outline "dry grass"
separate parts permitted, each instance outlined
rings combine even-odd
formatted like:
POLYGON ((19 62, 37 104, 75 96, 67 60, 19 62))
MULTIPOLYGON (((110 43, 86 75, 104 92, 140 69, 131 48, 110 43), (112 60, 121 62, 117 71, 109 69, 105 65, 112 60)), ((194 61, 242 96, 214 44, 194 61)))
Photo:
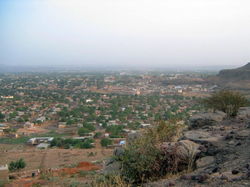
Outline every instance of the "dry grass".
POLYGON ((96 179, 96 180, 92 182, 91 186, 94 187, 131 187, 131 185, 125 182, 121 177, 122 176, 109 176, 105 178, 100 180, 101 179, 96 179))

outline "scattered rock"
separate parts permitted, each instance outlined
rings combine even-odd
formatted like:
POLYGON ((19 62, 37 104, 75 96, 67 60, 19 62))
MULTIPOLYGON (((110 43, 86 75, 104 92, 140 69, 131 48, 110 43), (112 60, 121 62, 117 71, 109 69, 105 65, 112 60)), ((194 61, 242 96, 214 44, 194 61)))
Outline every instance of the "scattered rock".
POLYGON ((245 167, 246 169, 250 170, 250 164, 246 164, 245 167))
POLYGON ((212 169, 212 173, 216 173, 222 168, 218 167, 216 167, 212 169))
POLYGON ((248 129, 244 129, 246 130, 238 131, 236 134, 235 140, 236 139, 244 139, 250 136, 250 130, 248 129))
POLYGON ((239 142, 234 146, 241 146, 242 145, 241 142, 239 142))
POLYGON ((250 107, 241 107, 239 110, 237 117, 239 119, 244 120, 250 118, 250 107))
POLYGON ((206 181, 209 177, 210 176, 206 174, 202 174, 200 175, 196 175, 192 176, 192 178, 190 179, 198 181, 200 183, 202 183, 206 181))
POLYGON ((233 171, 232 169, 232 174, 235 175, 239 173, 239 170, 235 169, 233 171))
POLYGON ((215 161, 215 160, 214 156, 207 156, 202 158, 201 158, 196 161, 196 167, 198 168, 202 168, 210 165, 214 163, 215 161))
POLYGON ((234 140, 228 142, 229 145, 234 145, 236 143, 233 141, 234 140))
POLYGON ((184 175, 180 177, 180 179, 185 180, 191 180, 196 181, 200 183, 202 183, 206 181, 208 178, 209 180, 209 175, 205 174, 199 174, 195 175, 184 175))

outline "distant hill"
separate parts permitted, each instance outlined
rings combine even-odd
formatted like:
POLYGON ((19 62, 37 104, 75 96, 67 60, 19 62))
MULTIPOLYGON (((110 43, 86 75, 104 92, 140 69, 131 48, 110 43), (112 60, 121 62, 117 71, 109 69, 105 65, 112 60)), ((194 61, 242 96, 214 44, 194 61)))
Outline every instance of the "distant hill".
POLYGON ((244 66, 243 66, 239 68, 233 69, 229 69, 221 70, 218 75, 219 78, 222 79, 232 80, 236 81, 243 80, 250 80, 250 61, 249 63, 244 66))

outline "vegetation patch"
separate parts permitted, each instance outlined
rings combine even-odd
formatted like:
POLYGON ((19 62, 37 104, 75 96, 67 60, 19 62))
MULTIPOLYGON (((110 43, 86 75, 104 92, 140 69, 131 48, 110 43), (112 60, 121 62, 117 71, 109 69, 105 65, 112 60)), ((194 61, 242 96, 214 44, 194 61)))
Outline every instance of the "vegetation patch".
POLYGON ((236 117, 240 107, 248 106, 249 102, 246 97, 244 97, 241 93, 233 91, 226 90, 222 90, 213 94, 211 97, 204 99, 204 104, 209 108, 214 109, 212 110, 217 110, 225 112, 229 117, 236 117))
POLYGON ((14 172, 12 171, 16 171, 22 169, 26 167, 26 163, 22 158, 18 160, 14 162, 15 161, 10 162, 9 167, 9 171, 14 172))
POLYGON ((57 146, 56 147, 68 149, 72 147, 78 148, 85 149, 93 148, 94 147, 93 144, 94 140, 92 139, 87 139, 83 140, 73 139, 67 138, 69 139, 58 138, 54 138, 56 139, 53 139, 51 143, 51 147, 57 146))
MULTIPOLYGON (((156 179, 165 175, 170 171, 168 167, 172 167, 171 163, 177 161, 173 154, 166 158, 166 154, 161 151, 160 144, 163 142, 170 142, 175 140, 176 136, 179 132, 182 127, 180 125, 167 123, 162 121, 157 124, 156 126, 145 131, 144 134, 128 144, 123 155, 119 156, 118 160, 121 162, 122 168, 121 172, 124 179, 130 183, 139 183, 148 181, 156 179)), ((171 171, 178 172, 175 168, 171 168, 171 171)))

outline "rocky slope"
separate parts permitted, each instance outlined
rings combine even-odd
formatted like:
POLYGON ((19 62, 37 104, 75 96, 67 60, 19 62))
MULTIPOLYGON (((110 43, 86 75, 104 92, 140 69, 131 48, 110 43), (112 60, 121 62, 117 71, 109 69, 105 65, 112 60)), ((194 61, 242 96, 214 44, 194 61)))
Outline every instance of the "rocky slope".
POLYGON ((250 108, 242 108, 237 118, 235 119, 225 119, 225 114, 221 113, 213 114, 214 113, 201 114, 193 116, 190 121, 190 129, 184 132, 182 139, 188 140, 197 143, 200 147, 200 153, 197 155, 195 163, 195 168, 191 173, 183 174, 173 179, 167 179, 144 185, 147 186, 155 186, 198 187, 218 187, 216 186, 233 187, 250 186, 250 108))
POLYGON ((228 89, 232 89, 244 91, 244 90, 249 92, 250 88, 250 63, 249 63, 244 66, 234 69, 229 69, 221 70, 217 76, 210 77, 207 81, 214 84, 215 83, 219 85, 220 87, 228 89))
MULTIPOLYGON (((169 186, 184 187, 218 187, 216 186, 233 187, 250 186, 250 108, 244 107, 246 108, 241 108, 237 118, 233 119, 227 119, 226 114, 221 112, 211 113, 205 113, 194 115, 190 120, 189 129, 185 130, 178 142, 164 142, 162 145, 162 150, 168 155, 174 152, 175 156, 184 163, 191 160, 194 164, 193 170, 189 172, 185 172, 155 182, 144 184, 145 187, 165 187, 169 186)), ((115 162, 109 162, 108 165, 104 171, 108 173, 113 172, 119 175, 119 163, 115 162)), ((120 148, 115 151, 115 155, 123 154, 123 150, 120 148)))

